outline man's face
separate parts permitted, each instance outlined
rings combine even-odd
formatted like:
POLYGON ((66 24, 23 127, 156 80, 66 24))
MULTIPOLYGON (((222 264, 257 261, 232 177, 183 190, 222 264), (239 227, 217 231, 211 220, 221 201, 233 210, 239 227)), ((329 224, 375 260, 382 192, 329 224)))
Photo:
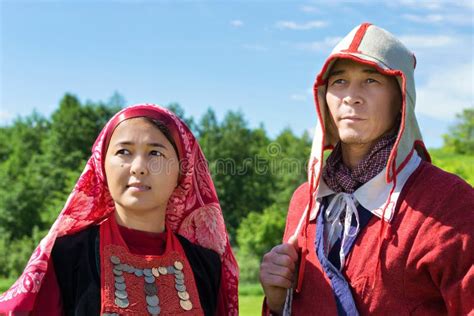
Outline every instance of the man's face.
POLYGON ((395 77, 383 75, 374 68, 348 59, 339 59, 332 68, 328 79, 326 99, 332 118, 337 128, 340 139, 344 144, 373 145, 382 136, 392 131, 401 107, 401 99, 400 90, 395 77))

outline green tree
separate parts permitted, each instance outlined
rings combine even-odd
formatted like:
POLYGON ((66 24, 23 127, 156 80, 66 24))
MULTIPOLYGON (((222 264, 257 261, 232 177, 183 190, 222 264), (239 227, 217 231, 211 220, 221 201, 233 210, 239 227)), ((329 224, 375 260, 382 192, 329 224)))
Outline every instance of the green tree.
POLYGON ((229 232, 231 236, 231 240, 234 244, 236 230, 241 219, 251 211, 261 212, 266 207, 272 204, 273 200, 270 193, 274 185, 267 158, 259 153, 270 143, 263 128, 253 130, 249 128, 241 112, 228 112, 222 123, 219 123, 213 111, 209 109, 206 114, 202 117, 199 126, 199 141, 207 159, 216 188, 229 232))
POLYGON ((31 234, 32 227, 40 221, 40 213, 43 200, 41 181, 41 177, 36 171, 39 158, 43 153, 41 143, 46 134, 49 127, 48 121, 36 113, 24 118, 20 118, 16 119, 11 127, 3 128, 9 140, 5 142, 5 148, 0 166, 0 210, 0 234, 5 234, 12 239, 19 238, 23 236, 31 234))
POLYGON ((474 155, 474 108, 471 107, 463 110, 463 112, 456 115, 457 120, 456 124, 451 127, 449 134, 444 135, 444 148, 455 152, 461 154, 474 155))

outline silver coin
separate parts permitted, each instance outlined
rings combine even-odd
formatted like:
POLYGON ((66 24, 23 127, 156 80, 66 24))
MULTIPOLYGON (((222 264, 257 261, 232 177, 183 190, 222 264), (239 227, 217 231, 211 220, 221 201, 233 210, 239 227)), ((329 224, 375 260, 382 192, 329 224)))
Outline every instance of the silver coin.
POLYGON ((145 282, 148 283, 154 283, 155 281, 155 277, 153 276, 145 276, 145 282))
POLYGON ((143 269, 143 273, 144 275, 150 277, 148 276, 152 276, 152 270, 150 269, 143 269))
POLYGON ((129 302, 128 299, 125 299, 115 298, 115 304, 121 308, 125 308, 129 306, 129 302))
POLYGON ((146 301, 149 306, 158 306, 159 302, 159 298, 155 295, 151 296, 146 296, 146 301))
POLYGON ((181 285, 185 284, 184 283, 184 280, 182 279, 175 279, 175 283, 181 285))
POLYGON ((115 282, 120 283, 124 283, 125 279, 124 280, 124 276, 116 276, 115 278, 115 282))
POLYGON ((123 275, 123 272, 119 270, 115 269, 113 269, 113 271, 114 275, 119 276, 123 275))
POLYGON ((121 299, 124 299, 128 297, 128 295, 126 291, 122 290, 116 290, 115 292, 115 296, 121 299))
POLYGON ((123 269, 123 271, 130 273, 132 273, 133 270, 134 272, 134 268, 131 266, 127 264, 124 264, 123 269))
POLYGON ((125 271, 126 272, 128 268, 128 264, 121 264, 120 266, 120 270, 125 271))
POLYGON ((187 286, 183 285, 176 284, 175 287, 177 291, 182 292, 186 291, 186 287, 187 286))
POLYGON ((112 263, 116 265, 119 264, 120 264, 120 259, 116 256, 111 256, 110 259, 112 263))
POLYGON ((175 270, 173 266, 168 266, 167 269, 168 274, 174 274, 175 272, 175 270))
POLYGON ((143 275, 143 270, 141 269, 136 269, 135 267, 134 274, 138 277, 142 277, 143 275))
POLYGON ((118 290, 123 291, 127 288, 126 287, 125 283, 115 283, 115 288, 118 290))
POLYGON ((161 310, 159 306, 147 306, 147 309, 149 313, 153 315, 157 315, 161 313, 160 312, 161 310))
POLYGON ((129 265, 128 268, 127 272, 130 273, 134 273, 135 269, 133 266, 129 265))
POLYGON ((178 279, 184 280, 182 279, 184 279, 184 275, 182 274, 175 274, 175 278, 178 279))
POLYGON ((144 287, 146 295, 151 296, 156 295, 158 291, 158 290, 155 284, 145 283, 144 287))

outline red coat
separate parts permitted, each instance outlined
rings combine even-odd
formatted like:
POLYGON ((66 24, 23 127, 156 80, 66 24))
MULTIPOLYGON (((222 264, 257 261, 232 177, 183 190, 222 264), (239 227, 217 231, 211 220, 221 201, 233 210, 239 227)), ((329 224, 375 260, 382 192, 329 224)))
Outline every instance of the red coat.
MULTIPOLYGON (((351 286, 354 299, 360 315, 440 315, 444 314, 457 315, 474 314, 474 189, 458 177, 443 171, 428 163, 422 161, 420 165, 407 181, 399 197, 394 217, 388 226, 380 251, 380 271, 376 273, 376 268, 381 219, 374 215, 365 228, 360 231, 354 246, 347 259, 343 274, 351 286)), ((337 315, 336 304, 329 279, 325 275, 315 253, 314 242, 316 221, 312 220, 309 226, 308 234, 311 238, 308 259, 305 269, 301 293, 294 295, 292 315, 337 315)), ((294 231, 308 202, 308 186, 306 182, 296 190, 290 203, 284 238, 285 242, 294 231)), ((303 245, 301 238, 298 245, 303 245)))

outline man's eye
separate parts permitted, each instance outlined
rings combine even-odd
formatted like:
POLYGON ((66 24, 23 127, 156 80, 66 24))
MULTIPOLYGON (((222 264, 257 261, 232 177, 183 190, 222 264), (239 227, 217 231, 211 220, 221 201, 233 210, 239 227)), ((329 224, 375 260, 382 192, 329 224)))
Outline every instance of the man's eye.
POLYGON ((131 153, 126 149, 121 149, 117 151, 116 154, 117 155, 127 155, 131 153))
POLYGON ((333 86, 335 84, 343 84, 347 81, 343 79, 337 79, 332 82, 333 86))

